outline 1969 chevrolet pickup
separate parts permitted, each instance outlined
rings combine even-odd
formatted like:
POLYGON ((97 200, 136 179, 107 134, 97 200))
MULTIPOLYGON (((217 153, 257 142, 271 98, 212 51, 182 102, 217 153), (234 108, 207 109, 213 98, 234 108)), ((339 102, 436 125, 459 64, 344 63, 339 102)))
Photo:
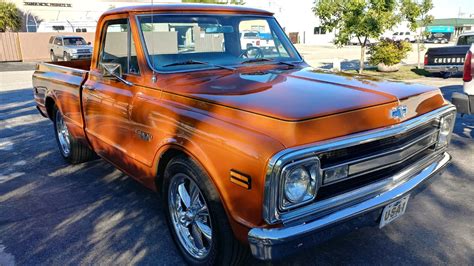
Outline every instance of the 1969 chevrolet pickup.
POLYGON ((311 69, 296 51, 270 12, 250 8, 207 5, 175 4, 119 8, 107 12, 99 19, 92 60, 86 61, 39 63, 33 76, 34 92, 39 112, 53 121, 57 142, 62 156, 71 163, 84 162, 98 155, 140 182, 161 194, 171 233, 185 260, 192 264, 225 264, 242 262, 249 253, 261 260, 275 260, 361 226, 374 225, 384 226, 403 214, 410 203, 410 197, 420 190, 426 181, 439 174, 450 162, 450 155, 446 152, 456 115, 456 109, 444 99, 439 89, 420 85, 370 79, 366 77, 327 73, 311 69), (273 48, 263 49, 255 46, 241 47, 240 33, 251 30, 271 36, 273 48))

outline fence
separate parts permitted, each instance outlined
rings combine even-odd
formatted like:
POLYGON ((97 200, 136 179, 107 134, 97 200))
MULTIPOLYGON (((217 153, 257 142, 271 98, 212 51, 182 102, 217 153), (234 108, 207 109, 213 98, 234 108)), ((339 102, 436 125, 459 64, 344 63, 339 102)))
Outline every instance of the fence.
MULTIPOLYGON (((50 37, 56 35, 55 33, 30 33, 26 32, 12 33, 9 32, 5 33, 0 33, 0 62, 13 61, 36 61, 49 60, 49 52, 48 45, 50 37)), ((64 33, 64 35, 82 36, 86 41, 94 43, 95 33, 64 33)))
POLYGON ((18 33, 4 32, 6 33, 0 33, 0 62, 11 61, 21 61, 21 57, 20 46, 18 38, 18 33))

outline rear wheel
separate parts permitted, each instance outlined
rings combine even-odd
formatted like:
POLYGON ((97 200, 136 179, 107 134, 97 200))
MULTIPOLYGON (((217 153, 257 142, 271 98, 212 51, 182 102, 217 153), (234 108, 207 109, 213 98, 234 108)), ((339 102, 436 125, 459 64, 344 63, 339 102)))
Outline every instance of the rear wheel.
POLYGON ((53 51, 50 51, 50 59, 52 62, 56 62, 57 60, 56 56, 55 56, 53 51))
POLYGON ((248 249, 236 240, 227 219, 226 213, 223 207, 218 194, 206 173, 190 158, 184 156, 180 156, 171 160, 165 171, 163 186, 163 196, 168 223, 174 240, 186 261, 190 264, 197 265, 236 265, 244 263, 248 257, 248 249))
POLYGON ((55 105, 54 110, 54 124, 55 134, 58 146, 61 153, 64 159, 70 163, 75 164, 87 161, 92 159, 95 157, 95 153, 85 145, 79 142, 70 134, 67 126, 59 109, 55 105))

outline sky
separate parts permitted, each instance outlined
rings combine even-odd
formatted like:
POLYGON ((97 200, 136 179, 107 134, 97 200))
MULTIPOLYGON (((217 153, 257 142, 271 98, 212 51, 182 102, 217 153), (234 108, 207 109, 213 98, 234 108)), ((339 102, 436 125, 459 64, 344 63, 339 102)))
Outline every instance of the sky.
POLYGON ((474 19, 474 0, 433 0, 434 7, 431 13, 436 18, 447 18, 458 17, 459 12, 466 13, 467 15, 472 14, 474 19))

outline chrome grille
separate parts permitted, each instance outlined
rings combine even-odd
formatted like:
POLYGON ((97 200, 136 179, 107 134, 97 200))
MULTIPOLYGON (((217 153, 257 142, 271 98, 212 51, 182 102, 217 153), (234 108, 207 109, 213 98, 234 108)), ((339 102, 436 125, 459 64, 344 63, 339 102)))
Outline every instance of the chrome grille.
POLYGON ((362 144, 331 152, 331 155, 324 153, 318 155, 321 161, 323 173, 328 170, 336 168, 342 165, 348 165, 349 169, 349 173, 348 178, 328 183, 321 184, 325 186, 355 178, 403 163, 411 159, 416 155, 434 146, 436 142, 438 133, 437 123, 433 122, 414 129, 409 132, 393 136, 375 141, 362 144))

